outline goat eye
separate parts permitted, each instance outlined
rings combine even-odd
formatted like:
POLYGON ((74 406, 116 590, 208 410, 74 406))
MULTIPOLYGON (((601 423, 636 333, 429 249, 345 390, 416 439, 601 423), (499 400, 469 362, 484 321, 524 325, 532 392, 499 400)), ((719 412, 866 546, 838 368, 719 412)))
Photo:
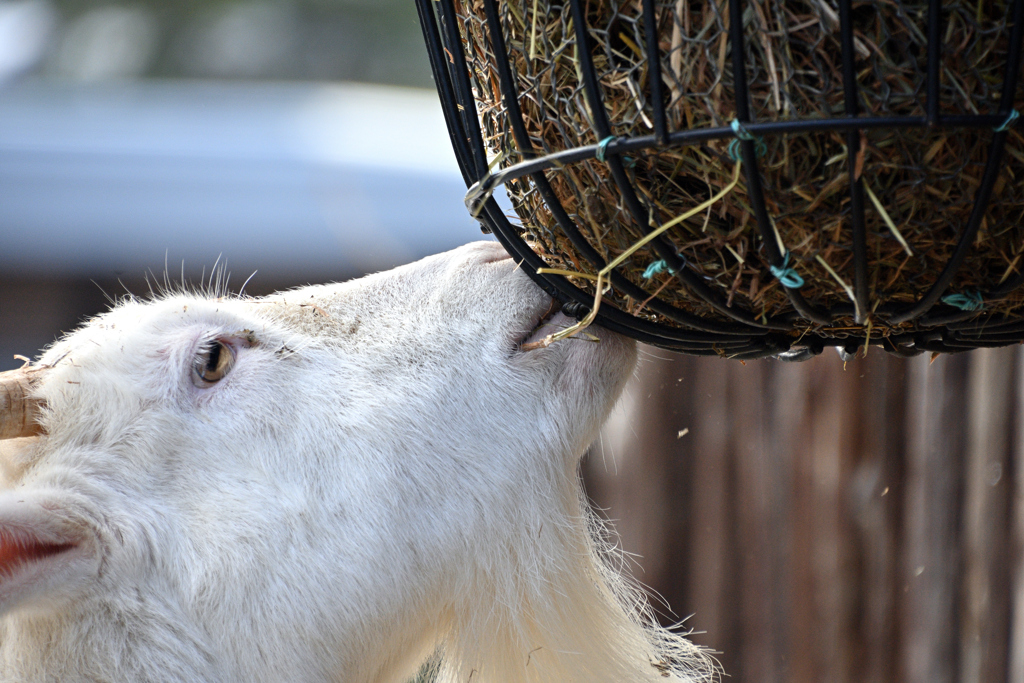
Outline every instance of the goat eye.
POLYGON ((234 363, 235 355, 232 348, 219 340, 213 340, 204 346, 194 362, 192 375, 193 383, 200 388, 209 387, 223 378, 230 370, 234 363))

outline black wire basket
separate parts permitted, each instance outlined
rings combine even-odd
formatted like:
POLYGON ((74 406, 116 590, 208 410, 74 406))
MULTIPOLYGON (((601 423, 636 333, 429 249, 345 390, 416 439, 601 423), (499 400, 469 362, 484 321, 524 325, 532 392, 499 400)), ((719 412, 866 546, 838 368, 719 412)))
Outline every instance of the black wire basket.
POLYGON ((540 0, 416 0, 430 60, 453 146, 467 187, 466 206, 570 316, 583 320, 596 308, 596 323, 649 344, 686 353, 744 359, 768 356, 804 361, 831 345, 848 355, 875 345, 902 356, 1010 345, 1024 340, 1024 139, 1016 129, 1024 1, 966 4, 914 3, 657 0, 565 0, 564 4, 540 0), (519 216, 509 219, 491 195, 504 184, 519 216), (688 203, 701 211, 679 212, 688 203))

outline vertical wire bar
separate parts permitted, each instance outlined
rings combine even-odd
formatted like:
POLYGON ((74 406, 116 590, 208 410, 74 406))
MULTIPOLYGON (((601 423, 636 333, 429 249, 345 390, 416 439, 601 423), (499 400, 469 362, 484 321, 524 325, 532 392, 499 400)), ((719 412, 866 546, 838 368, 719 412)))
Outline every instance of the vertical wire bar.
MULTIPOLYGON (((972 245, 991 197, 991 193, 1002 167, 1002 161, 1007 131, 993 133, 983 177, 975 197, 975 202, 965 228, 951 257, 935 282, 925 295, 913 306, 890 317, 890 324, 897 324, 920 317, 925 313, 939 300, 958 270, 972 245)), ((1014 23, 1009 44, 1007 69, 1002 88, 999 112, 1003 117, 1008 116, 1013 107, 1019 73, 1022 42, 1024 38, 1024 0, 1015 0, 1012 9, 1014 23)), ((992 298, 993 293, 989 293, 988 298, 992 298)))
POLYGON ((454 8, 453 0, 439 0, 441 7, 441 23, 447 34, 449 46, 448 50, 452 60, 449 64, 449 68, 453 73, 456 92, 461 103, 460 111, 464 129, 468 133, 472 159, 475 165, 472 170, 476 180, 480 180, 487 172, 486 156, 478 119, 476 104, 469 78, 469 68, 457 22, 458 16, 454 8))
POLYGON ((940 91, 941 53, 942 42, 941 35, 941 0, 929 0, 927 18, 928 37, 927 60, 927 95, 926 114, 929 127, 937 125, 939 119, 940 103, 940 91))
MULTIPOLYGON (((1017 27, 1024 23, 1024 0, 1015 0, 1012 10, 1014 18, 1014 34, 1017 42, 1010 45, 1010 62, 1007 79, 1003 84, 1003 89, 998 113, 1003 117, 1004 122, 1012 109, 1016 91, 1016 82, 1019 71, 1019 54, 1014 56, 1014 47, 1019 53, 1021 48, 1021 40, 1024 40, 1024 32, 1017 36, 1017 27)), ((1024 284, 1024 267, 1017 276, 1012 278, 1001 287, 996 288, 988 295, 992 298, 999 298, 1005 295, 1024 284)), ((1004 137, 1009 133, 1005 132, 996 134, 1004 137)))
POLYGON ((643 13, 645 29, 646 49, 646 55, 648 64, 649 86, 651 95, 655 132, 660 145, 668 145, 668 130, 663 91, 657 21, 654 0, 643 0, 643 13))
MULTIPOLYGON (((1020 59, 1024 37, 1024 0, 1015 0, 1012 8, 1014 24, 1009 44, 1007 72, 1002 88, 998 114, 1002 117, 1008 116, 1013 109, 1020 69, 1020 59)), ((1001 131, 1001 135, 1006 135, 1006 131, 1001 131)))
MULTIPOLYGON (((516 144, 524 157, 533 158, 536 152, 527 130, 520 105, 516 82, 510 66, 498 8, 497 0, 484 0, 484 6, 503 102, 516 144)), ((529 176, 560 227, 578 252, 598 270, 604 269, 606 262, 582 235, 557 196, 543 172, 537 172, 529 176)), ((676 322, 697 330, 727 334, 758 334, 758 332, 703 319, 654 298, 648 304, 648 308, 676 322)), ((622 292, 638 301, 649 299, 649 293, 615 271, 610 274, 611 283, 622 292)), ((590 299, 584 302, 589 306, 594 299, 590 299)))
MULTIPOLYGON (((600 88, 589 50, 585 11, 580 0, 570 0, 580 68, 583 77, 584 93, 591 112, 592 121, 599 140, 611 137, 611 129, 600 93, 600 88)), ((759 322, 753 315, 729 307, 723 299, 704 284, 698 276, 687 268, 672 246, 662 236, 652 241, 651 245, 674 273, 693 292, 718 312, 734 320, 760 328, 787 330, 792 326, 771 321, 767 324, 759 322)), ((613 154, 607 160, 615 183, 635 222, 648 233, 651 221, 630 182, 619 157, 613 154)))
MULTIPOLYGON (((866 322, 869 311, 867 237, 865 221, 863 183, 857 172, 856 163, 860 149, 860 130, 849 130, 846 134, 851 204, 851 213, 854 265, 854 296, 856 303, 855 322, 862 325, 866 322)), ((853 117, 858 116, 858 88, 856 79, 851 0, 840 0, 840 30, 845 106, 846 116, 853 117)))
MULTIPOLYGON (((745 169, 748 195, 753 209, 761 238, 770 264, 777 267, 783 267, 784 259, 775 238, 775 231, 765 205, 756 151, 755 142, 751 140, 740 140, 740 149, 745 169)), ((751 122, 749 107, 744 51, 743 18, 743 0, 729 0, 730 28, 736 111, 736 117, 742 124, 751 122)), ((783 287, 795 310, 803 317, 816 323, 826 325, 832 323, 829 315, 813 309, 797 290, 783 287)))
MULTIPOLYGON (((729 0, 730 24, 730 38, 732 53, 732 64, 735 96, 736 118, 742 123, 747 123, 751 121, 749 109, 749 97, 746 79, 745 59, 743 53, 744 43, 743 24, 743 0, 729 0)), ((768 247, 770 251, 774 247, 768 247)))
POLYGON ((449 135, 464 181, 468 188, 474 181, 472 167, 473 163, 469 150, 467 137, 462 129, 461 122, 453 113, 458 111, 438 26, 432 5, 434 0, 415 0, 431 66, 437 88, 449 135))

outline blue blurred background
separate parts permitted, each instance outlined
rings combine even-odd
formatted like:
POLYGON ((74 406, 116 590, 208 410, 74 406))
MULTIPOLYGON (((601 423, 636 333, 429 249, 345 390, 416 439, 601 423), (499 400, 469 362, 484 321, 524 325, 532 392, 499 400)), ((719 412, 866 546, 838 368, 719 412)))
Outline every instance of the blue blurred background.
POLYGON ((235 289, 254 273, 245 290, 254 295, 304 283, 348 278, 390 267, 482 237, 476 223, 467 216, 462 200, 465 189, 456 165, 432 82, 413 3, 406 0, 298 0, 291 2, 199 0, 142 0, 117 5, 84 0, 0 0, 0 370, 18 366, 13 354, 33 355, 59 333, 107 306, 106 296, 148 292, 145 278, 201 281, 218 261, 230 270, 235 289))

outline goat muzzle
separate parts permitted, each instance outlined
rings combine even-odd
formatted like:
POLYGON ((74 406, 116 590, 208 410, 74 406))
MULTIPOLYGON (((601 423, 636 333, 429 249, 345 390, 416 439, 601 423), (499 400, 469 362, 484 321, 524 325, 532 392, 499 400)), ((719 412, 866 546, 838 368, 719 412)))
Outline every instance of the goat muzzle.
POLYGON ((0 373, 0 439, 8 439, 31 436, 41 433, 42 429, 38 421, 42 402, 31 395, 43 376, 43 368, 23 368, 0 373))

